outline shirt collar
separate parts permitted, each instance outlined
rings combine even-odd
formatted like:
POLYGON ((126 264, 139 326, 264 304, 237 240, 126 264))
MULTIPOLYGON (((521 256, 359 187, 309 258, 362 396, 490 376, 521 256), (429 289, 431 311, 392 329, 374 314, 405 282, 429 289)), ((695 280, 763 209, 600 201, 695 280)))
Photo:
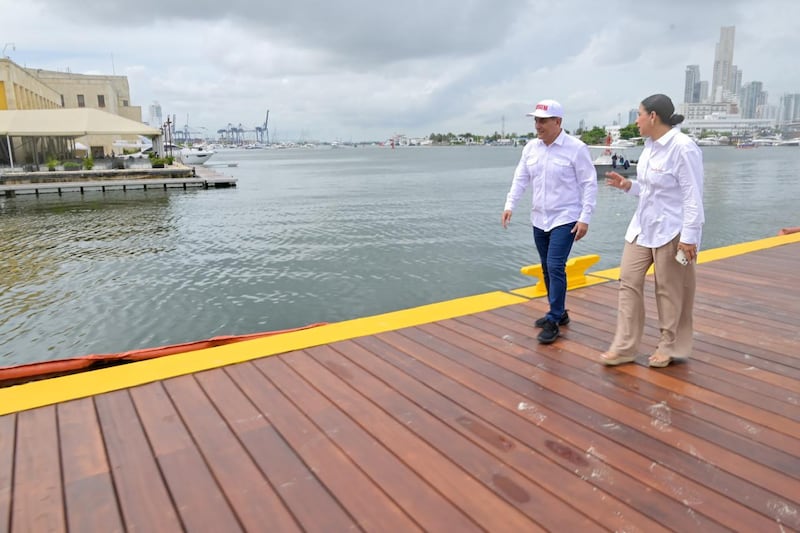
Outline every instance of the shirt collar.
POLYGON ((653 142, 661 146, 666 145, 677 133, 677 128, 673 127, 663 135, 657 140, 653 142))
POLYGON ((553 142, 552 144, 559 145, 563 145, 564 140, 566 135, 566 133, 563 128, 562 128, 559 134, 553 142))

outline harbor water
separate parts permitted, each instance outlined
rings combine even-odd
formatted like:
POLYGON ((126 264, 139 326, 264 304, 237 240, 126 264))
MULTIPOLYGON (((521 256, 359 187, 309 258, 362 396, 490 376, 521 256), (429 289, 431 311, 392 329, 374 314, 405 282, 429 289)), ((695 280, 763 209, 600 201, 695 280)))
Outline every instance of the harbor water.
MULTIPOLYGON (((211 163, 237 162, 237 167, 220 167, 218 172, 238 178, 237 188, 213 190, 143 190, 31 195, 0 199, 0 366, 91 354, 114 353, 141 348, 357 318, 495 290, 512 290, 535 282, 519 273, 520 266, 538 263, 529 222, 530 200, 519 206, 507 231, 500 226, 500 215, 521 147, 388 147, 268 149, 217 152, 211 163)), ((776 235, 781 226, 800 226, 800 148, 768 147, 746 150, 729 147, 704 147, 706 223, 702 247, 707 249, 776 235)), ((600 183, 597 207, 587 237, 576 244, 571 255, 600 254, 598 269, 618 266, 626 226, 636 201, 600 183)))

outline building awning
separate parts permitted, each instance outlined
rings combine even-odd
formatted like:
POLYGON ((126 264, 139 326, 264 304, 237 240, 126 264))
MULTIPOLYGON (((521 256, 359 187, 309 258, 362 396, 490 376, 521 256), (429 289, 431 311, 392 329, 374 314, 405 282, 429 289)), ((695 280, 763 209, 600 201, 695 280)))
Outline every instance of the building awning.
POLYGON ((161 135, 160 130, 132 120, 92 108, 71 108, 65 109, 30 110, 0 110, 0 135, 14 137, 79 137, 87 135, 140 135, 152 137, 161 135))

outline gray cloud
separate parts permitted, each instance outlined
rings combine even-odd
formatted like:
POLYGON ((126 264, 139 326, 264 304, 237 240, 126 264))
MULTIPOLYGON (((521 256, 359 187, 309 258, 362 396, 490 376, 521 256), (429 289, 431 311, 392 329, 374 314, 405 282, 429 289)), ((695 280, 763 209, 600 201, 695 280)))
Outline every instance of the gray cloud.
POLYGON ((526 8, 526 0, 506 0, 496 4, 478 0, 409 0, 391 3, 362 0, 351 0, 344 2, 319 2, 315 0, 271 1, 256 3, 249 0, 211 1, 179 0, 165 3, 161 0, 138 1, 133 11, 129 2, 94 0, 85 0, 79 12, 69 3, 53 2, 52 8, 75 20, 92 21, 103 24, 118 22, 122 17, 127 25, 146 27, 154 20, 204 22, 226 21, 246 32, 255 40, 272 40, 289 46, 326 52, 330 56, 354 60, 368 64, 399 61, 424 57, 472 54, 496 45, 504 39, 518 12, 526 8))
POLYGON ((561 0, 511 0, 497 3, 453 0, 388 3, 361 0, 320 3, 303 0, 258 4, 238 0, 224 2, 143 0, 134 5, 116 1, 86 0, 79 9, 60 0, 0 0, 7 40, 17 44, 11 59, 29 66, 88 73, 115 73, 129 76, 134 103, 146 107, 157 99, 167 113, 213 131, 230 123, 260 124, 267 109, 280 138, 308 135, 322 139, 383 139, 396 132, 418 135, 441 132, 531 131, 531 123, 524 115, 538 98, 555 97, 565 105, 567 128, 574 128, 581 119, 589 125, 602 125, 621 118, 645 96, 661 91, 681 102, 685 65, 700 64, 702 77, 709 80, 720 25, 737 25, 735 63, 744 71, 744 81, 762 81, 773 105, 784 92, 800 92, 800 75, 796 74, 794 51, 800 43, 795 24, 800 17, 800 1, 768 0, 757 3, 740 0, 674 0, 668 4, 627 0, 561 0))

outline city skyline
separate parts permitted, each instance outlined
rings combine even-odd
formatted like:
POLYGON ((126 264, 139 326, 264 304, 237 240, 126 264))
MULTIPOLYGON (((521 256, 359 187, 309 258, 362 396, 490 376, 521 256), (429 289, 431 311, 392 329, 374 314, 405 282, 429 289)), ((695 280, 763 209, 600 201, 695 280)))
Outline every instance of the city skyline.
POLYGON ((745 119, 767 119, 774 118, 778 124, 800 122, 800 91, 781 94, 777 105, 771 104, 766 84, 759 80, 754 80, 743 83, 744 71, 733 63, 735 44, 735 26, 722 26, 720 30, 720 35, 715 47, 711 84, 702 79, 700 64, 690 64, 686 66, 684 81, 684 109, 691 118, 698 118, 700 114, 726 113, 740 116, 745 119))

